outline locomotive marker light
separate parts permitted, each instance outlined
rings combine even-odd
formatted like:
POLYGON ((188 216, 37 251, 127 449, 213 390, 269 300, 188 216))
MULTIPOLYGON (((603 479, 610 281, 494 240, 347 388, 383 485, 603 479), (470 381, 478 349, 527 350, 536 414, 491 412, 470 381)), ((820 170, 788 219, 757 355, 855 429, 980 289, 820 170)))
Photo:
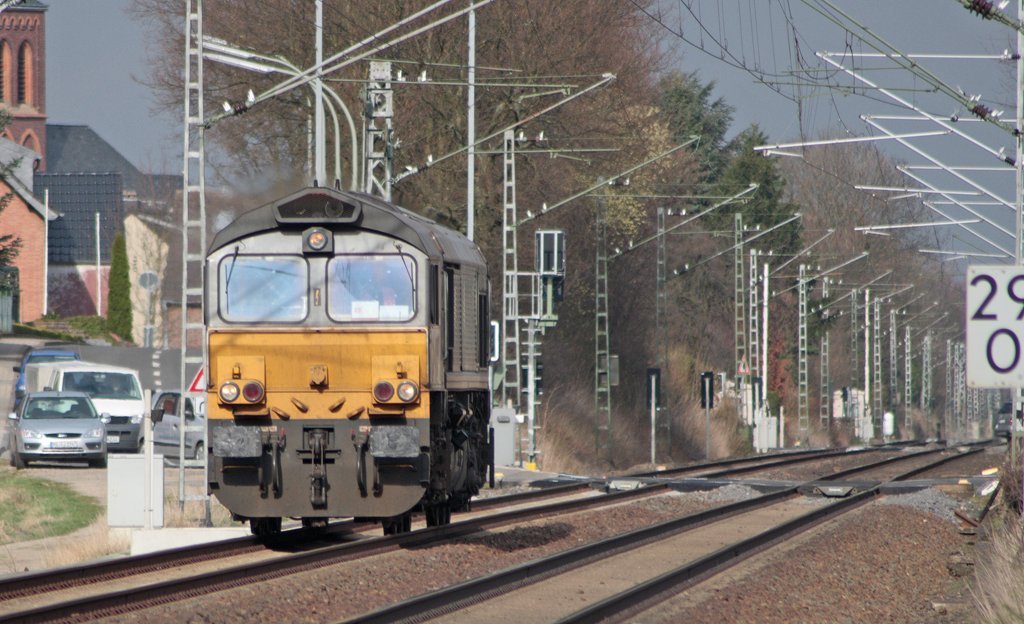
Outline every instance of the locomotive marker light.
POLYGON ((242 395, 244 399, 250 403, 256 403, 262 401, 264 394, 264 389, 262 385, 257 382, 252 381, 245 384, 242 390, 242 395))
POLYGON ((968 266, 966 299, 967 329, 967 385, 976 388, 1015 388, 1024 386, 1024 356, 1022 344, 1024 337, 1024 266, 968 266))
POLYGON ((395 393, 394 387, 388 381, 380 381, 373 387, 373 394, 376 401, 380 403, 385 403, 389 401, 394 397, 395 393))

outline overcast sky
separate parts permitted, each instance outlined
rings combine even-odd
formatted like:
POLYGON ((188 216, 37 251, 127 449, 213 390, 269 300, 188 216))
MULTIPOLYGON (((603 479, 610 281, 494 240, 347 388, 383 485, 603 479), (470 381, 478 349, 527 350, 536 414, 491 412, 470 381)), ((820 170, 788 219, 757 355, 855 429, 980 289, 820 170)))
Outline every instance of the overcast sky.
MULTIPOLYGON (((173 115, 153 115, 153 95, 133 78, 145 75, 146 40, 141 25, 124 12, 132 0, 49 0, 47 19, 47 110, 51 123, 87 123, 142 169, 178 170, 182 121, 173 115)), ((736 130, 756 122, 776 140, 792 139, 799 131, 795 104, 756 82, 752 76, 712 56, 718 53, 713 40, 724 27, 726 43, 748 65, 783 67, 789 63, 783 17, 778 7, 788 5, 809 50, 842 50, 847 41, 842 32, 809 10, 800 0, 687 0, 698 16, 687 13, 679 2, 665 1, 669 26, 679 30, 679 18, 685 19, 681 32, 710 51, 709 55, 665 32, 667 43, 678 42, 684 70, 698 70, 704 79, 716 81, 716 93, 736 108, 736 130), (700 37, 696 16, 710 32, 700 37), (751 13, 749 7, 757 5, 762 9, 751 13)), ((836 4, 906 52, 994 52, 1009 44, 1007 30, 968 13, 956 0, 836 0, 836 4)), ((804 110, 805 127, 835 127, 839 119, 831 97, 808 96, 804 110)), ((927 66, 954 81, 966 72, 994 75, 993 67, 973 62, 929 61, 927 66)), ((855 125, 857 111, 868 112, 881 106, 866 100, 849 104, 858 98, 837 96, 850 126, 855 125)), ((483 8, 479 19, 487 19, 483 8)))
POLYGON ((47 39, 47 111, 49 124, 87 124, 144 172, 177 172, 181 170, 182 116, 157 116, 152 113, 154 101, 148 89, 136 82, 134 77, 145 75, 145 37, 137 22, 124 13, 132 0, 43 0, 49 7, 46 17, 47 39))
MULTIPOLYGON (((810 136, 840 136, 880 134, 860 121, 858 115, 907 113, 876 91, 862 89, 855 96, 824 88, 802 90, 802 123, 794 103, 760 84, 749 73, 720 60, 719 42, 727 44, 733 65, 745 65, 776 74, 776 80, 786 83, 785 73, 794 65, 793 31, 785 27, 790 16, 801 44, 800 53, 808 65, 823 66, 813 55, 818 51, 871 51, 799 0, 663 0, 666 43, 679 45, 682 70, 698 70, 703 79, 716 81, 715 93, 736 108, 734 132, 756 122, 776 143, 797 139, 801 129, 810 136), (687 39, 688 44, 670 32, 674 30, 687 39)), ((47 19, 47 111, 50 123, 79 123, 89 125, 143 171, 180 172, 182 115, 155 115, 152 94, 134 79, 145 74, 146 42, 142 27, 124 12, 132 0, 49 0, 47 19)), ((831 0, 855 19, 905 53, 995 53, 1013 44, 1009 29, 966 12, 957 0, 831 0)), ((921 64, 949 84, 1007 111, 1010 121, 1014 112, 1010 92, 1012 73, 994 61, 920 60, 921 64)), ((904 89, 896 92, 938 115, 973 117, 948 96, 926 94, 922 80, 892 70, 869 73, 883 85, 904 89)), ((999 164, 989 155, 958 138, 920 139, 916 144, 956 165, 999 164)), ((1012 141, 1005 132, 990 128, 979 130, 982 143, 1012 152, 1012 141)), ((1012 199, 1012 180, 1000 175, 977 174, 1012 199)), ((885 144, 896 158, 923 163, 922 157, 889 142, 885 144)), ((934 130, 920 125, 889 123, 895 132, 934 130)), ((987 124, 960 124, 959 129, 978 128, 987 124)), ((862 66, 868 62, 847 59, 843 62, 862 66)), ((813 0, 821 8, 827 0, 813 0)), ((484 8, 477 19, 487 19, 484 8)))

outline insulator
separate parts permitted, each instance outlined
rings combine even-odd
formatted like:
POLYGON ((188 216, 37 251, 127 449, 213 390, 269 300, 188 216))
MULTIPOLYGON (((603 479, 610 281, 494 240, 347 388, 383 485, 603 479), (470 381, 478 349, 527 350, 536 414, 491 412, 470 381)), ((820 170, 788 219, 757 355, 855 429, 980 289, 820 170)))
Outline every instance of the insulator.
POLYGON ((968 10, 976 13, 980 16, 986 19, 989 19, 994 11, 994 6, 992 1, 988 0, 971 0, 968 10))
POLYGON ((977 116, 982 119, 986 119, 991 113, 991 108, 983 104, 979 103, 971 108, 971 112, 977 116))

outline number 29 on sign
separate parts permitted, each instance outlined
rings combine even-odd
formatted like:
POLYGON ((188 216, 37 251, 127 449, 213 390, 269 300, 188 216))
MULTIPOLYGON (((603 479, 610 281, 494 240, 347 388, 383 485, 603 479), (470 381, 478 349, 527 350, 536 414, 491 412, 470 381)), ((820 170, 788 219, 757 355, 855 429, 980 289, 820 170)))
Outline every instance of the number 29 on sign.
POLYGON ((1011 387, 1020 385, 1024 380, 1024 371, 1019 370, 1022 358, 1022 335, 1024 331, 1024 268, 1001 266, 991 267, 973 266, 968 268, 967 297, 967 354, 968 384, 974 387, 1011 387))

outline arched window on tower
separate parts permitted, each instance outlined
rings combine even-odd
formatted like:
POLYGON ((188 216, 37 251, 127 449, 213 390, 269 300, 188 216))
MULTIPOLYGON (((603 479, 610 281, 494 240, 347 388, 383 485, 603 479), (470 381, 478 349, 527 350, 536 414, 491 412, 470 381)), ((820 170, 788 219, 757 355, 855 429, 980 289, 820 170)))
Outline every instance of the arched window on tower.
POLYGON ((41 153, 38 140, 34 133, 31 131, 27 131, 22 138, 21 144, 25 147, 29 148, 37 153, 41 153))
POLYGON ((19 49, 18 58, 17 91, 17 104, 33 104, 33 86, 34 78, 32 66, 33 66, 33 52, 31 46, 28 42, 23 42, 19 49))
POLYGON ((11 48, 8 41, 4 40, 0 42, 0 101, 6 104, 11 104, 11 92, 10 83, 12 62, 11 61, 11 48))

